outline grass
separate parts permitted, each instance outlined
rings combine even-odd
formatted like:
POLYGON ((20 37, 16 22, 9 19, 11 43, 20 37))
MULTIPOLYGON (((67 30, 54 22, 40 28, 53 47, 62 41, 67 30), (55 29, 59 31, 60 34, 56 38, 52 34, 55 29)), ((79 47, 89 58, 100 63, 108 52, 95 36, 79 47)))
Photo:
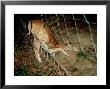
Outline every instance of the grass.
POLYGON ((26 76, 30 75, 30 73, 27 67, 23 65, 21 65, 17 70, 16 68, 14 73, 16 73, 13 75, 18 76, 26 76))
POLYGON ((17 76, 49 76, 52 71, 53 70, 48 71, 44 71, 40 70, 42 71, 38 71, 35 73, 31 72, 28 68, 27 66, 21 65, 19 68, 14 70, 14 75, 17 76))
POLYGON ((79 51, 77 54, 78 59, 88 59, 88 55, 82 51, 79 51))

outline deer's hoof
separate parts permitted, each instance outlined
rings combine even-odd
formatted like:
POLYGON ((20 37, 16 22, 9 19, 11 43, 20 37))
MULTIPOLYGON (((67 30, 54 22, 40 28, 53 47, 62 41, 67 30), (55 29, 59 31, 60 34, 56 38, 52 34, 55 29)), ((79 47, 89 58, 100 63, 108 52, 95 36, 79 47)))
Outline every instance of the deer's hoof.
POLYGON ((42 63, 41 58, 38 58, 38 62, 41 63, 42 63))

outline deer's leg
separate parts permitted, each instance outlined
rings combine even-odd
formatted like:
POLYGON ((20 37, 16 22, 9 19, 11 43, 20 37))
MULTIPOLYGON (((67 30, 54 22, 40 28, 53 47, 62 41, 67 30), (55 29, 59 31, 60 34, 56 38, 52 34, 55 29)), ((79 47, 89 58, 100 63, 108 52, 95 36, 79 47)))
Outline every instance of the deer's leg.
POLYGON ((69 54, 61 48, 53 48, 55 49, 50 49, 48 50, 50 54, 53 53, 60 51, 64 53, 66 56, 69 56, 69 54))
POLYGON ((34 36, 34 49, 36 57, 36 58, 39 62, 43 62, 41 61, 40 52, 40 43, 34 36))

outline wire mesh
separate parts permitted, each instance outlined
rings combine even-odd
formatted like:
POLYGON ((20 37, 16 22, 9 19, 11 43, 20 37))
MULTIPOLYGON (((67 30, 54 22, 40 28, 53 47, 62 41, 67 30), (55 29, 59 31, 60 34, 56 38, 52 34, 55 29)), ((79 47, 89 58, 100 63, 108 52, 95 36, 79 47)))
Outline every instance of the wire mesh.
MULTIPOLYGON (((41 43, 41 47, 39 52, 40 52, 42 60, 44 63, 41 64, 43 69, 41 73, 42 73, 46 70, 43 68, 48 61, 50 67, 52 64, 53 69, 59 70, 64 72, 65 73, 61 75, 66 75, 68 76, 75 75, 76 72, 77 74, 76 74, 77 76, 80 71, 81 73, 83 69, 84 71, 85 69, 81 67, 87 67, 89 65, 88 71, 89 70, 93 70, 91 69, 95 67, 93 66, 91 67, 89 62, 85 64, 82 66, 78 65, 77 67, 78 62, 79 64, 82 63, 82 64, 86 61, 89 61, 87 60, 90 56, 91 59, 94 59, 92 53, 90 52, 94 52, 96 57, 96 45, 94 41, 94 37, 92 27, 91 25, 97 25, 97 22, 90 22, 86 16, 86 14, 82 14, 82 17, 84 17, 80 19, 74 14, 67 15, 65 14, 57 14, 51 15, 51 14, 47 16, 47 14, 40 14, 41 18, 39 19, 45 23, 42 25, 48 25, 48 23, 50 27, 53 31, 56 38, 57 39, 61 41, 66 44, 67 43, 71 43, 73 42, 72 46, 77 46, 79 50, 77 51, 79 52, 67 51, 68 54, 70 54, 70 57, 66 57, 62 54, 60 52, 56 53, 52 53, 52 54, 48 52, 48 48, 46 43, 42 41, 41 43), (89 34, 87 39, 93 48, 92 51, 88 52, 89 48, 88 46, 85 50, 85 48, 87 45, 85 47, 86 41, 84 45, 83 39, 85 38, 82 38, 82 33, 86 32, 87 31, 88 31, 89 34), (81 29, 84 29, 79 27, 79 22, 81 21, 87 26, 84 32, 81 32, 81 29), (82 59, 86 59, 83 62, 81 62, 80 58, 78 57, 80 56, 83 55, 83 57, 82 59), (72 22, 71 26, 67 24, 70 20, 72 22), (86 57, 86 56, 82 54, 85 53, 87 56, 87 59, 86 57), (88 27, 88 30, 86 30, 87 29, 88 27)), ((22 18, 21 22, 23 23, 22 25, 24 26, 24 23, 22 18)), ((48 75, 50 74, 50 70, 47 74, 48 75)), ((37 60, 33 61, 38 64, 40 63, 36 62, 35 61, 37 60)), ((85 73, 88 72, 87 69, 85 73)), ((53 71, 52 69, 51 73, 53 71)), ((85 33, 83 36, 84 37, 85 33)))
MULTIPOLYGON (((87 55, 89 56, 91 56, 87 54, 89 53, 86 53, 82 45, 80 35, 77 24, 77 21, 81 19, 76 19, 74 15, 72 13, 72 18, 71 18, 74 22, 75 29, 78 40, 78 42, 80 46, 80 50, 87 55)), ((90 33, 90 37, 92 45, 94 46, 95 52, 96 54, 96 48, 94 43, 93 40, 91 29, 90 23, 92 24, 96 24, 97 23, 90 22, 89 22, 84 14, 83 13, 84 18, 85 19, 81 21, 88 23, 86 24, 88 24, 89 31, 90 33)), ((64 25, 66 34, 68 37, 68 43, 71 43, 71 38, 69 33, 68 30, 66 22, 67 17, 66 19, 65 17, 62 13, 62 16, 64 20, 64 25)), ((70 75, 68 70, 66 69, 65 68, 58 60, 54 59, 52 60, 56 61, 57 65, 60 66, 60 69, 61 67, 64 72, 65 70, 66 75, 70 75)), ((58 16, 56 13, 55 17, 56 15, 58 29, 60 33, 60 37, 62 38, 63 42, 65 42, 64 37, 63 39, 61 28, 60 30, 60 25, 58 16)), ((57 34, 56 31, 55 33, 57 34)), ((70 19, 70 18, 69 17, 69 19, 70 19)), ((52 27, 53 29, 53 26, 52 27)), ((47 54, 48 54, 48 53, 47 52, 47 54)), ((47 57, 48 57, 48 56, 47 55, 47 57)))
POLYGON ((88 25, 88 27, 90 32, 90 36, 92 44, 95 50, 95 55, 96 53, 96 49, 95 45, 93 41, 92 33, 90 23, 87 19, 85 15, 86 14, 83 14, 85 21, 88 25))

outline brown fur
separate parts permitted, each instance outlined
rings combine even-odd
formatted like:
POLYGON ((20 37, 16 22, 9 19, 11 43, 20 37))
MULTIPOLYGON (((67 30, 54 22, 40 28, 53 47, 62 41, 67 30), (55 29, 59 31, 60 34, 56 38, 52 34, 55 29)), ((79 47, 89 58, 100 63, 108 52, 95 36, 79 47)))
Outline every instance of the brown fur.
POLYGON ((47 40, 49 41, 45 42, 49 45, 50 45, 51 48, 57 48, 61 47, 66 46, 66 45, 59 43, 59 41, 55 38, 53 30, 47 26, 45 25, 44 27, 44 22, 40 20, 32 20, 32 29, 35 28, 33 29, 38 28, 38 26, 42 28, 39 30, 44 30, 48 36, 48 39, 47 40))
POLYGON ((39 62, 43 62, 40 60, 42 60, 40 56, 40 51, 39 53, 40 47, 42 44, 44 45, 43 46, 47 47, 45 48, 41 47, 51 54, 52 53, 58 52, 59 51, 63 52, 66 56, 69 56, 68 53, 67 54, 65 50, 70 50, 73 48, 68 48, 70 47, 66 45, 61 43, 62 42, 60 42, 55 38, 53 30, 45 24, 44 23, 43 21, 39 20, 31 20, 33 21, 29 22, 28 26, 29 34, 32 33, 34 37, 34 42, 33 43, 34 45, 34 49, 36 57, 37 58, 39 62), (45 43, 41 43, 42 42, 43 42, 45 43))

